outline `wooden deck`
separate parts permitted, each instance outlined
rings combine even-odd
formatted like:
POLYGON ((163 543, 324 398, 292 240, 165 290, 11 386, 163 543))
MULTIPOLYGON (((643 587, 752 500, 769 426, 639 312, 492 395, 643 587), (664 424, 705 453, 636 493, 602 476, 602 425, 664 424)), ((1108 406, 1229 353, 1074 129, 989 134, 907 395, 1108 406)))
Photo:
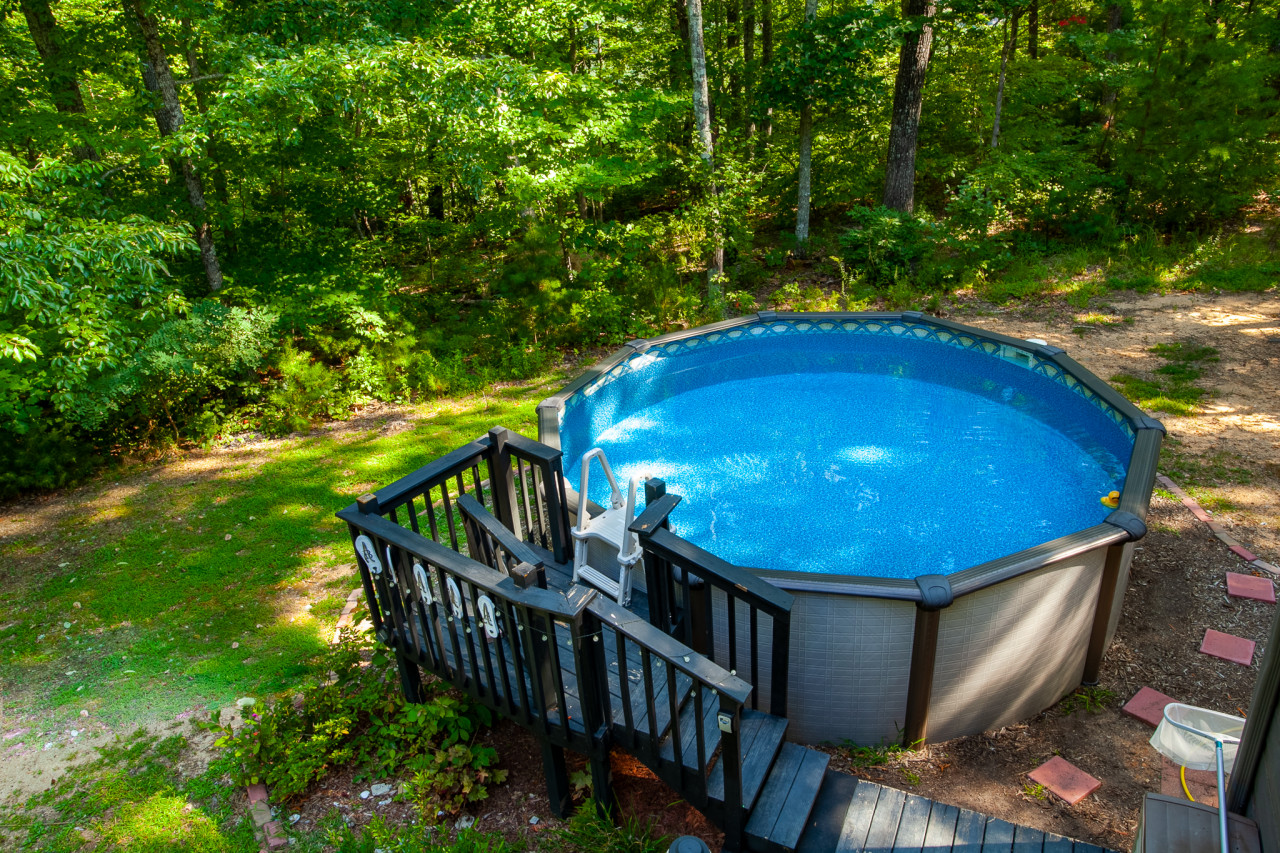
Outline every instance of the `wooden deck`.
MULTIPOLYGON (((770 837, 799 837, 798 853, 1019 853, 1114 853, 1103 848, 1030 828, 825 769, 823 765, 805 781, 805 768, 798 765, 791 787, 777 786, 758 791, 765 774, 744 766, 747 801, 760 799, 746 831, 753 847, 779 851, 790 848, 768 844, 770 837), (787 801, 802 787, 821 786, 818 796, 803 826, 785 827, 781 822, 805 820, 787 801)), ((570 570, 548 561, 547 578, 549 586, 566 590, 570 584, 570 570)), ((644 591, 636 589, 629 609, 647 619, 648 605, 644 591)), ((749 738, 755 732, 744 730, 743 754, 762 757, 761 766, 768 763, 767 747, 753 752, 749 738)), ((620 697, 616 682, 617 660, 610 656, 610 692, 616 701, 620 697)), ((799 749, 789 757, 798 764, 805 760, 799 749)), ((759 714, 758 725, 775 718, 759 714)), ((714 736, 714 726, 709 726, 707 736, 714 736)), ((561 641, 567 660, 568 644, 561 641)), ((637 661, 629 668, 635 673, 637 661)))
POLYGON ((946 853, 1105 853, 1103 848, 1004 821, 828 770, 796 853, 856 853, 946 853))

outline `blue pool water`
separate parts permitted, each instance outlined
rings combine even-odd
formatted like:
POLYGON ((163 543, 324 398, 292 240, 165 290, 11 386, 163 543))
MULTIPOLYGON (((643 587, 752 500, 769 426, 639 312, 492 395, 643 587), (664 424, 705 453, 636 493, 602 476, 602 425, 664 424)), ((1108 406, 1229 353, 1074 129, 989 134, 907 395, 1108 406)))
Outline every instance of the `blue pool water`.
MULTIPOLYGON (((841 334, 725 343, 671 356, 639 355, 632 372, 569 401, 562 418, 561 438, 567 477, 577 489, 582 452, 603 446, 621 482, 635 473, 661 477, 684 500, 670 519, 675 532, 726 560, 742 565, 795 571, 905 578, 958 571, 1098 524, 1110 511, 1098 498, 1122 487, 1132 440, 1096 407, 1062 385, 1003 359, 934 342, 872 336, 841 334)), ((598 471, 593 471, 591 497, 602 504, 608 493, 598 471)))

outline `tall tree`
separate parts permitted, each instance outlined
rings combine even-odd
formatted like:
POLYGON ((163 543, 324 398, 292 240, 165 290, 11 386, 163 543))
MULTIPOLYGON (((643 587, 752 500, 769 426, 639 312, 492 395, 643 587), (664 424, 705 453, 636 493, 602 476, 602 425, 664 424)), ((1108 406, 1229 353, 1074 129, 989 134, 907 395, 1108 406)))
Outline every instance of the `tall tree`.
MULTIPOLYGON (((702 156, 710 174, 711 191, 714 196, 717 192, 714 171, 714 144, 712 135, 707 75, 702 6, 701 0, 687 0, 693 85, 693 97, 695 120, 702 156)), ((723 274, 724 252, 719 224, 715 222, 712 227, 711 239, 712 245, 707 264, 708 298, 713 303, 718 301, 720 290, 720 280, 723 274)))
MULTIPOLYGON (((48 0, 21 0, 20 5, 33 40, 39 53, 52 102, 59 113, 70 115, 83 116, 86 112, 79 83, 78 72, 66 42, 65 32, 57 23, 48 0)), ((73 152, 78 159, 96 159, 97 154, 93 146, 78 140, 73 146, 73 152)))
POLYGON ((993 126, 990 146, 993 150, 998 147, 1000 130, 1000 125, 1007 69, 1011 57, 1016 53, 1017 45, 1018 22, 1021 10, 1014 10, 1006 23, 1008 30, 1008 35, 1004 42, 1002 50, 995 103, 993 126))
MULTIPOLYGON (((772 67, 774 46, 773 31, 773 0, 761 0, 761 17, 762 77, 772 67)), ((762 147, 767 144, 768 137, 772 135, 772 120, 773 110, 772 106, 767 106, 765 110, 763 134, 760 144, 762 147)))
POLYGON ((744 0, 743 19, 743 48, 744 86, 743 97, 747 112, 747 137, 750 138, 756 132, 756 121, 754 100, 755 78, 755 37, 756 21, 755 0, 744 0))
MULTIPOLYGON (((798 257, 806 257, 808 253, 811 195, 813 115, 813 100, 811 96, 805 98, 801 110, 799 130, 799 154, 796 228, 795 232, 796 242, 795 252, 798 257)), ((817 7, 817 0, 806 0, 805 11, 805 24, 810 27, 815 22, 817 7)))
POLYGON ((920 24, 906 35, 901 46, 896 80, 888 150, 883 205, 894 210, 910 212, 914 209, 914 190, 915 164, 924 85, 932 46, 932 21, 936 11, 935 0, 904 0, 903 16, 920 24))
MULTIPOLYGON (((156 112, 158 128, 162 136, 169 136, 181 129, 184 119, 175 81, 162 40, 157 19, 147 9, 145 0, 126 0, 126 14, 132 16, 143 42, 147 60, 160 96, 160 104, 156 112)), ((209 222, 202 181, 191 158, 183 155, 180 166, 189 202, 196 211, 200 221, 196 229, 196 237, 209 288, 214 293, 223 286, 223 278, 209 222)))

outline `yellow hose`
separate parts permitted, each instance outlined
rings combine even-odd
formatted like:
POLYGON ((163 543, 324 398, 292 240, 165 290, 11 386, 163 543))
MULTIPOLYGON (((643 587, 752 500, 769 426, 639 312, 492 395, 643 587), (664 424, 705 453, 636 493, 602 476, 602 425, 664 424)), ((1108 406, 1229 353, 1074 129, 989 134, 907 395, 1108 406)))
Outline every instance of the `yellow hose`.
POLYGON ((1195 802, 1194 798, 1189 790, 1186 779, 1186 768, 1184 766, 1180 768, 1180 774, 1182 787, 1187 797, 1191 802, 1195 802))

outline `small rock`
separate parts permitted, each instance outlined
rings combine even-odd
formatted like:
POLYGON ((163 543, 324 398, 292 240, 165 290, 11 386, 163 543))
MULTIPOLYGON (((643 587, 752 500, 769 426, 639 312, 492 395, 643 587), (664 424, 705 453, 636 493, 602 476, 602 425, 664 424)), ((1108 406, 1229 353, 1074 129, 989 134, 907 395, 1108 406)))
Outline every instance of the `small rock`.
POLYGON ((46 751, 52 748, 53 748, 54 744, 55 743, 49 742, 48 742, 44 745, 43 749, 46 751))
POLYGON ((232 642, 231 647, 233 649, 238 649, 240 644, 237 642, 232 642))
POLYGON ((236 705, 243 709, 256 705, 256 699, 249 697, 245 697, 236 700, 236 705))
POLYGON ((82 605, 79 601, 75 601, 74 603, 73 601, 73 608, 76 609, 81 609, 82 605))
POLYGON ((539 823, 539 818, 536 816, 532 816, 529 821, 530 825, 535 825, 539 823))
POLYGON ((226 534, 224 537, 224 541, 229 541, 233 538, 231 534, 226 534))
POLYGON ((70 731, 70 734, 73 738, 78 736, 80 732, 74 729, 70 731))
POLYGON ((370 790, 370 794, 375 797, 380 797, 391 793, 392 789, 391 785, 383 783, 378 783, 371 786, 370 790))
POLYGON ((82 709, 80 712, 80 716, 83 717, 88 717, 90 713, 86 710, 82 709))
POLYGON ((462 830, 469 829, 473 827, 476 821, 476 820, 473 816, 465 815, 458 819, 455 825, 455 829, 462 830))
POLYGON ((72 622, 65 622, 64 620, 63 627, 64 629, 68 629, 72 626, 72 622))
POLYGON ((366 790, 367 791, 363 791, 359 794, 360 798, 365 800, 369 799, 371 795, 370 791, 366 790))
POLYGON ((379 806, 384 806, 390 804, 392 801, 391 797, 380 801, 378 803, 379 806))

